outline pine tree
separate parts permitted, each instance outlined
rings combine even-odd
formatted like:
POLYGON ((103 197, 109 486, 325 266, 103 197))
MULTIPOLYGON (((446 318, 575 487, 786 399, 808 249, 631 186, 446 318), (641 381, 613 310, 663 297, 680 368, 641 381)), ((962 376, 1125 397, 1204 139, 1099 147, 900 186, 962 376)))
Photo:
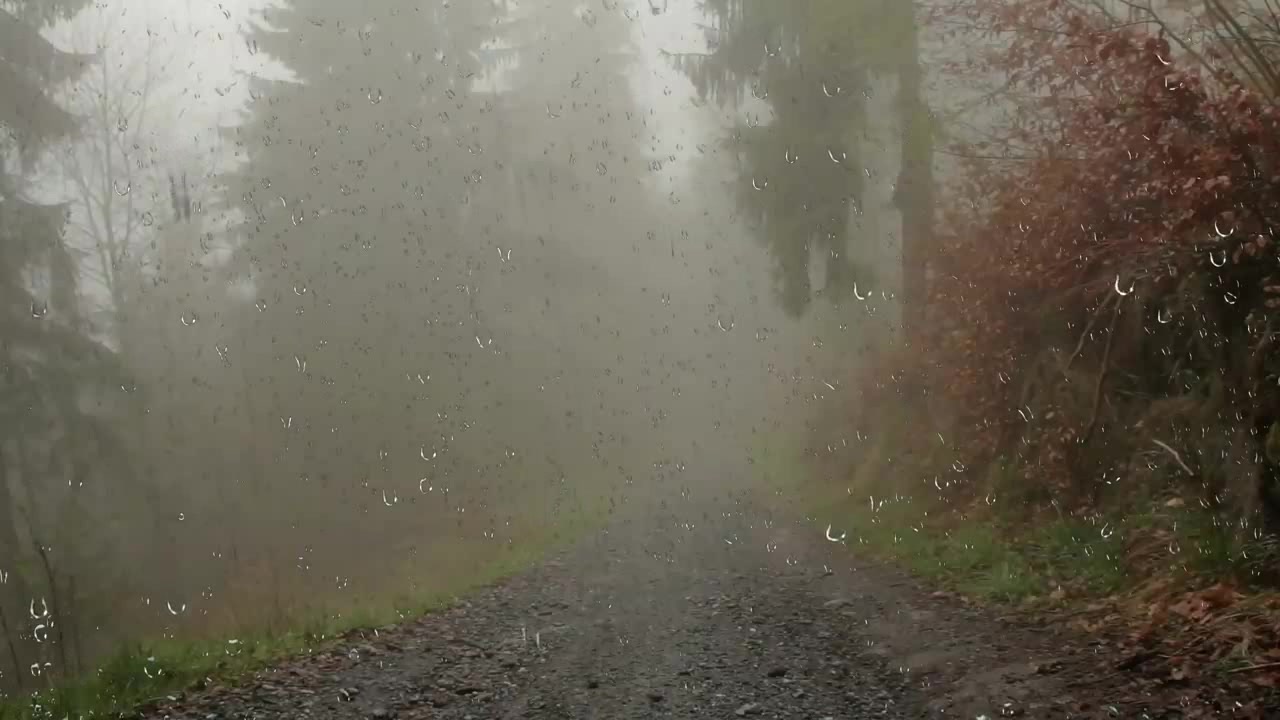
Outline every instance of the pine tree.
MULTIPOLYGON (((24 607, 37 573, 31 568, 46 537, 40 518, 59 502, 58 486, 78 486, 97 462, 113 455, 120 446, 100 411, 90 409, 106 387, 119 387, 123 381, 113 354, 83 331, 78 302, 77 263, 62 240, 67 206, 37 198, 31 182, 38 160, 50 145, 74 135, 78 121, 51 98, 51 90, 74 79, 91 59, 61 51, 41 37, 41 29, 72 16, 87 3, 79 0, 26 0, 0 5, 0 113, 0 570, 7 578, 0 601, 10 662, 18 663, 22 650, 14 639, 23 635, 14 624, 14 608, 24 607), (48 485, 49 468, 67 475, 48 485)), ((44 582, 58 582, 46 565, 44 582)), ((20 677, 27 669, 15 667, 13 677, 20 677)))
MULTIPOLYGON (((855 260, 861 247, 885 240, 860 231, 868 180, 865 151, 880 140, 869 136, 869 106, 879 76, 896 77, 904 173, 897 179, 912 186, 896 199, 906 218, 904 256, 918 260, 918 236, 926 232, 915 215, 932 209, 928 186, 928 122, 923 121, 913 4, 906 0, 826 0, 798 5, 757 0, 710 0, 705 7, 714 21, 706 33, 711 52, 672 57, 703 97, 740 108, 747 117, 736 124, 726 144, 739 164, 738 204, 755 223, 757 234, 775 259, 780 302, 787 312, 800 315, 811 302, 810 259, 814 253, 825 257, 824 293, 834 301, 846 295, 858 279, 868 280, 871 270, 855 260)), ((913 294, 917 284, 914 267, 905 268, 913 294)))

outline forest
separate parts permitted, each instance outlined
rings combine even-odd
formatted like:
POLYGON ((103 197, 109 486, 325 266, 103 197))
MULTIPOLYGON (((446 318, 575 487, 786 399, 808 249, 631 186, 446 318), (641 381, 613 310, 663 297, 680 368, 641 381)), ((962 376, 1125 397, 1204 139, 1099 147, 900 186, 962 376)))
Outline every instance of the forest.
POLYGON ((1242 680, 1274 688, 1280 664, 1280 254, 1280 4, 1264 0, 774 0, 475 2, 288 0, 211 3, 0 0, 0 690, 22 718, 67 693, 108 691, 119 708, 227 667, 244 668, 348 629, 406 619, 510 573, 623 514, 668 523, 681 505, 731 513, 745 495, 782 497, 848 533, 850 550, 897 563, 943 588, 994 603, 1079 607, 1105 602, 1107 617, 1184 639, 1179 623, 1209 628, 1214 640, 1175 656, 1177 669, 1230 661, 1242 680))

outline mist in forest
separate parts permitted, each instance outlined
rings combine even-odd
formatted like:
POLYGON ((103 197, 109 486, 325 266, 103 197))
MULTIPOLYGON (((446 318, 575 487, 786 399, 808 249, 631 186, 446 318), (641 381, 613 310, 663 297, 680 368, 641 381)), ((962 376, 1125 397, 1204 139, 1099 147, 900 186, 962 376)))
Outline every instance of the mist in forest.
POLYGON ((753 459, 765 441, 831 418, 818 408, 845 383, 867 347, 895 342, 902 292, 911 292, 924 266, 902 246, 921 230, 901 218, 927 209, 928 142, 911 3, 822 2, 806 10, 764 0, 539 2, 154 1, 8 0, 0 3, 0 141, 0 606, 3 683, 8 691, 84 670, 120 642, 157 637, 222 637, 288 623, 308 612, 344 612, 389 598, 442 591, 582 526, 628 511, 664 523, 690 508, 728 507, 765 472, 753 459))

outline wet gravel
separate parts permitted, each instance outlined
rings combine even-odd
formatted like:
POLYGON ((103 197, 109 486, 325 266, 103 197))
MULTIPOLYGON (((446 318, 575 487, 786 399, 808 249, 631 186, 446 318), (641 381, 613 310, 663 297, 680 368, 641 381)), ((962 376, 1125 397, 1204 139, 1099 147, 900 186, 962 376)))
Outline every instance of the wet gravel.
POLYGON ((636 518, 632 524, 614 523, 525 573, 466 597, 448 609, 403 625, 354 633, 330 649, 283 663, 232 686, 211 687, 147 708, 144 717, 195 720, 266 718, 478 719, 485 718, 779 718, 810 719, 1027 717, 1031 718, 1198 717, 1202 714, 1158 711, 1161 703, 1122 687, 1103 659, 1052 631, 1013 623, 932 593, 892 569, 857 562, 855 554, 799 521, 782 526, 743 515, 696 527, 673 518, 636 518))

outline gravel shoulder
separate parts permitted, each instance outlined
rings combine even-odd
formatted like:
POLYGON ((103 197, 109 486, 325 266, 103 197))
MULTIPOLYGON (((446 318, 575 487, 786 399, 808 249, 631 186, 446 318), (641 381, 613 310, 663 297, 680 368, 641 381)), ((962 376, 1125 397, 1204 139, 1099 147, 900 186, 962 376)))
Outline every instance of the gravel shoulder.
POLYGON ((891 568, 860 562, 848 546, 827 541, 822 530, 798 521, 770 521, 762 513, 689 513, 685 520, 662 511, 615 522, 522 574, 468 596, 450 608, 406 624, 352 634, 331 649, 281 663, 231 686, 214 686, 148 707, 144 717, 201 720, 244 718, 703 718, 959 718, 1259 717, 1266 711, 1248 698, 1221 698, 1200 688, 1159 687, 1119 671, 1101 649, 1052 627, 1037 627, 930 592, 891 568))

